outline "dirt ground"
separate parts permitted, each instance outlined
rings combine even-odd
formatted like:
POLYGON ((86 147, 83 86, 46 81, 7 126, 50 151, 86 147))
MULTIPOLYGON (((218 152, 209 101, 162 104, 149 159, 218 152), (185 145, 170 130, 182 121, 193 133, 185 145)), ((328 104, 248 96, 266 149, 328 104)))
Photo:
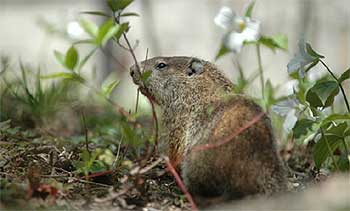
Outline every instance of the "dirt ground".
MULTIPOLYGON (((191 206, 177 184, 173 176, 167 169, 163 159, 158 156, 148 156, 134 157, 128 154, 128 150, 123 146, 120 150, 120 155, 124 160, 113 169, 105 170, 87 174, 76 171, 76 163, 81 155, 81 149, 87 146, 84 143, 73 144, 69 138, 60 138, 35 130, 26 130, 15 128, 7 128, 7 132, 0 133, 0 208, 6 210, 38 209, 43 210, 164 210, 191 210, 191 206)), ((329 172, 322 170, 316 170, 313 166, 312 161, 306 156, 305 149, 296 149, 291 151, 281 151, 282 157, 288 157, 290 189, 288 192, 297 192, 305 190, 310 185, 327 179, 329 172)), ((222 207, 217 207, 213 209, 231 209, 231 204, 242 203, 238 201, 222 207)), ((98 144, 90 143, 87 147, 91 150, 98 148, 98 144)), ((242 205, 234 205, 236 209, 242 205)))

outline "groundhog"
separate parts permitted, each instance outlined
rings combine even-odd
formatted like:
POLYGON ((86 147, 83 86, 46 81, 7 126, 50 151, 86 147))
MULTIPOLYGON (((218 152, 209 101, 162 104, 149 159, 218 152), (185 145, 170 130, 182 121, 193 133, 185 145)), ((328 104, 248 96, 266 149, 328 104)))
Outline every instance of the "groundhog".
POLYGON ((139 86, 141 92, 150 98, 162 108, 162 123, 163 129, 161 138, 167 145, 166 153, 174 165, 178 164, 185 184, 191 194, 198 198, 207 198, 224 197, 229 199, 236 198, 258 193, 269 194, 287 189, 285 169, 279 157, 269 117, 263 112, 262 108, 245 96, 234 93, 234 85, 216 66, 209 62, 194 57, 156 57, 139 63, 140 69, 151 73, 146 74, 140 73, 135 65, 130 68, 130 73, 135 84, 139 86), (245 127, 245 130, 236 136, 234 134, 245 127), (251 123, 255 118, 256 122, 251 123))

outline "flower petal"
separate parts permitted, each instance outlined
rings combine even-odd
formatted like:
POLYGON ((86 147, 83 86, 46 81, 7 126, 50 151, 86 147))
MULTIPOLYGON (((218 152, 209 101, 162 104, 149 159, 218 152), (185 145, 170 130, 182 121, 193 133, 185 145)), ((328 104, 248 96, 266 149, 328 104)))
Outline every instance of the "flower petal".
POLYGON ((295 125, 298 119, 295 114, 295 109, 293 109, 289 111, 284 122, 283 127, 287 133, 291 132, 295 125))
POLYGON ((215 24, 225 29, 226 29, 232 26, 235 17, 235 13, 228 7, 225 6, 221 8, 219 12, 214 19, 215 24))
POLYGON ((247 19, 246 22, 246 28, 242 31, 243 35, 244 33, 245 41, 257 41, 260 37, 260 23, 259 21, 255 21, 250 19, 247 19))
POLYGON ((237 53, 241 51, 243 45, 244 39, 244 37, 242 33, 230 32, 232 33, 228 33, 224 38, 224 45, 235 53, 237 53))
POLYGON ((305 74, 305 67, 310 64, 318 60, 316 59, 319 59, 310 55, 306 52, 306 44, 304 40, 300 40, 298 45, 299 47, 299 51, 291 60, 287 65, 288 73, 291 74, 295 72, 299 72, 300 76, 303 78, 305 74))

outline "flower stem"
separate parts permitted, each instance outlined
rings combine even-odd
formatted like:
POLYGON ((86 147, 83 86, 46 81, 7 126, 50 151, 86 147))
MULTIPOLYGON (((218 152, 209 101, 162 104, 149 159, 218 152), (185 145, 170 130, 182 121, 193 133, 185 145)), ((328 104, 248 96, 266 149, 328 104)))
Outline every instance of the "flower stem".
POLYGON ((264 99, 264 92, 265 94, 264 88, 265 90, 264 84, 265 80, 264 79, 263 69, 262 65, 261 56, 260 45, 258 42, 256 45, 257 56, 258 58, 258 63, 259 69, 260 79, 262 94, 262 99, 264 99))
POLYGON ((349 102, 346 96, 344 89, 338 79, 326 64, 325 62, 320 59, 319 61, 320 61, 322 65, 323 65, 333 78, 337 81, 338 85, 341 90, 345 103, 345 104, 347 108, 348 112, 350 112, 350 107, 349 102))

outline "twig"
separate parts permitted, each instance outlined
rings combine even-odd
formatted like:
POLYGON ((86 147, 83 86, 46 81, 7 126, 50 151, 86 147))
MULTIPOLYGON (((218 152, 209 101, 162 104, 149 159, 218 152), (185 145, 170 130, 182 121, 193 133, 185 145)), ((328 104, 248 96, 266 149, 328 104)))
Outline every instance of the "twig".
POLYGON ((139 99, 139 95, 140 91, 141 90, 137 89, 137 95, 136 99, 135 112, 136 114, 138 111, 139 99))
POLYGON ((159 158, 151 164, 141 169, 140 168, 139 174, 143 174, 147 172, 159 164, 163 159, 164 158, 159 158))
POLYGON ((176 181, 182 191, 183 192, 190 203, 192 207, 192 211, 193 210, 197 211, 199 209, 194 201, 192 196, 188 191, 184 183, 177 172, 176 171, 172 164, 170 162, 168 157, 166 156, 165 155, 164 159, 166 163, 168 169, 175 178, 176 181))
POLYGON ((209 149, 218 147, 227 143, 231 141, 237 136, 242 133, 246 130, 248 129, 260 120, 265 114, 265 112, 262 112, 256 116, 250 121, 245 125, 237 130, 236 130, 230 135, 221 141, 210 143, 205 144, 196 146, 191 150, 193 151, 201 151, 209 149))
POLYGON ((126 33, 123 33, 123 37, 127 44, 129 49, 130 54, 131 54, 136 66, 136 70, 141 77, 141 71, 139 70, 141 70, 136 58, 134 51, 126 35, 126 33))

